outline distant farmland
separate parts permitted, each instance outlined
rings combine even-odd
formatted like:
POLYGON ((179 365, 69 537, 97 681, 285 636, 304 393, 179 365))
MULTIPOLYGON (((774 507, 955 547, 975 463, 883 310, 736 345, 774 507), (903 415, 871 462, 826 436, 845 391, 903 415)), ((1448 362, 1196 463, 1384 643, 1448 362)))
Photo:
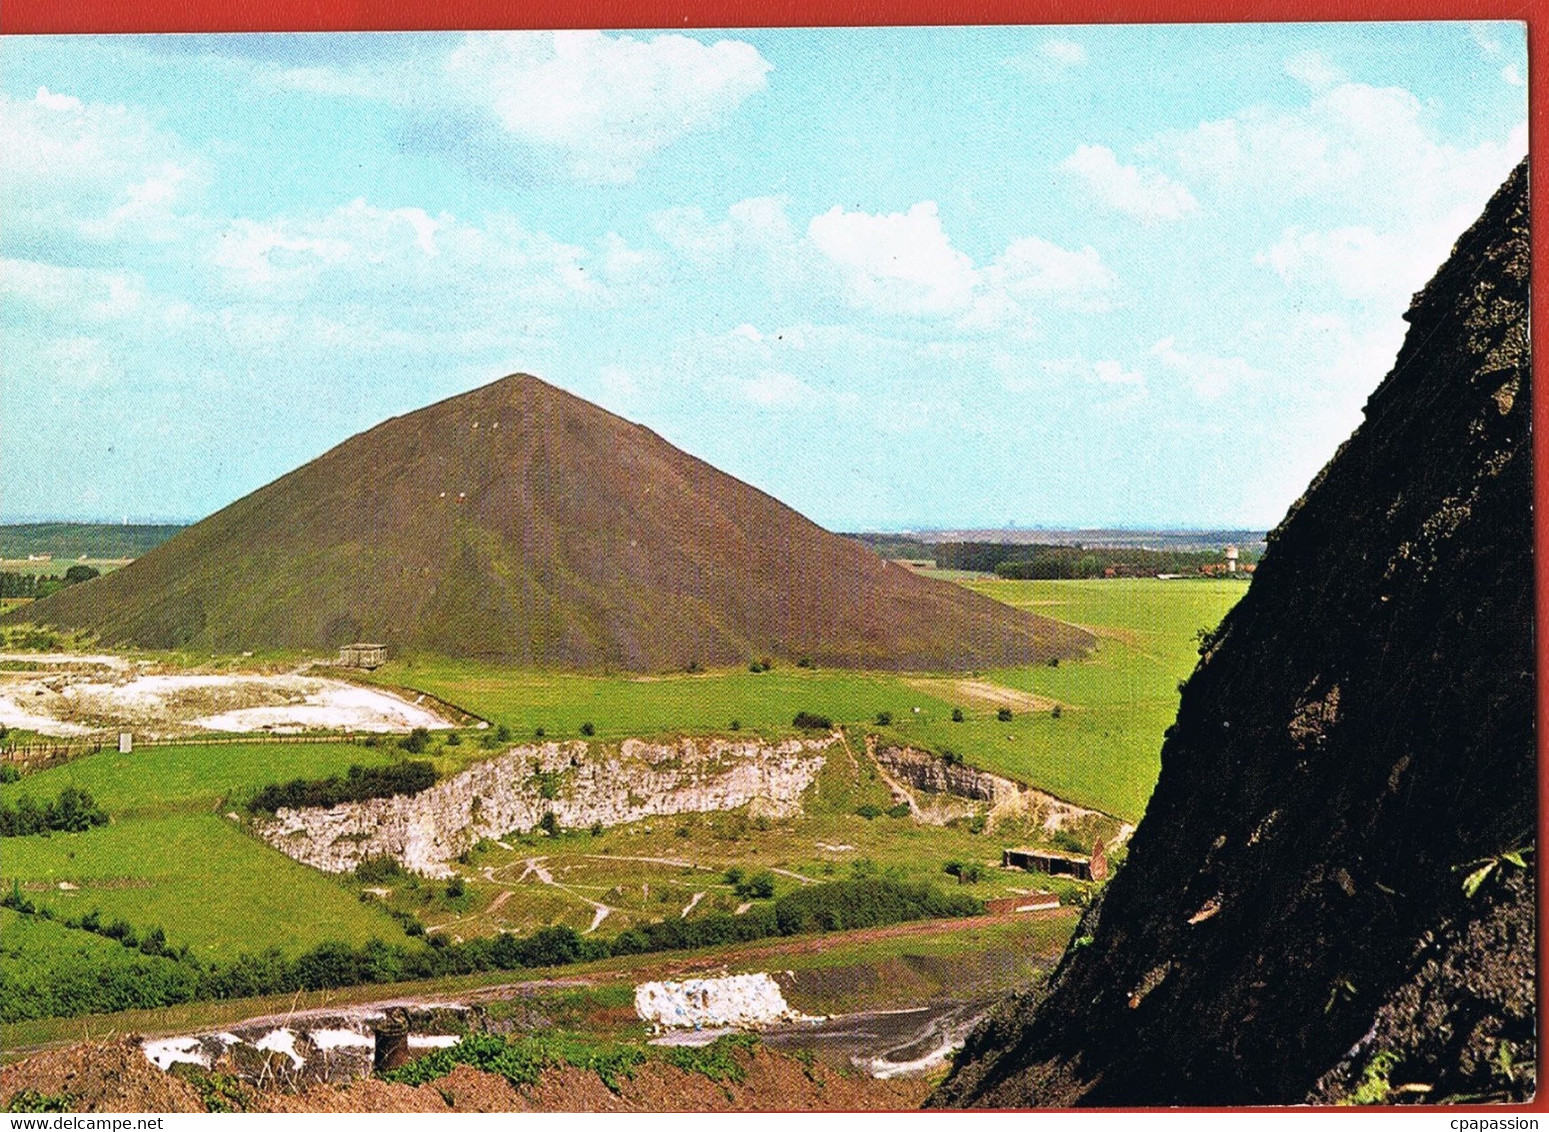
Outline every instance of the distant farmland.
POLYGON ((112 560, 136 558, 167 541, 184 528, 182 524, 126 524, 66 522, 43 522, 0 525, 0 559, 24 559, 34 555, 50 554, 55 560, 80 558, 112 560))

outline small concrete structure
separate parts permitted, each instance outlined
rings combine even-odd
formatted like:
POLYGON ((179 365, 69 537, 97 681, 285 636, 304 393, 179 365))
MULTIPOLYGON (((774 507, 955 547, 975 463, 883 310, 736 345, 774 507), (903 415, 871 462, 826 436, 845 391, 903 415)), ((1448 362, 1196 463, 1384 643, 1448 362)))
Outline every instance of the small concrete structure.
POLYGON ((118 752, 124 754, 132 753, 133 747, 133 739, 132 732, 120 732, 118 736, 118 752))
POLYGON ((1022 847, 1003 849, 1002 868, 1018 868, 1047 875, 1062 875, 1085 881, 1100 881, 1106 878, 1108 868, 1103 841, 1097 840, 1090 856, 1053 850, 1022 847))
POLYGON ((1048 892, 1036 892, 986 900, 985 907, 987 913, 993 915, 1010 914, 1055 909, 1061 906, 1058 896, 1048 892))
POLYGON ((341 666, 373 669, 381 665, 385 659, 385 645, 377 643, 354 643, 340 647, 337 664, 341 666))

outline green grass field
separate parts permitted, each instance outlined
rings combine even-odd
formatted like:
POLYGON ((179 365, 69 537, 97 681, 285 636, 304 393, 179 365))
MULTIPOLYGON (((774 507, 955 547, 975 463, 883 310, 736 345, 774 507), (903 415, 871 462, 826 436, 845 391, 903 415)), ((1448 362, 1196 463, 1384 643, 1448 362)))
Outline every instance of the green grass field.
POLYGON ((87 791, 116 818, 208 813, 233 805, 263 786, 299 777, 316 778, 345 773, 350 765, 379 766, 407 756, 392 746, 368 747, 350 743, 255 743, 247 744, 185 744, 141 747, 128 755, 112 750, 30 775, 21 782, 0 786, 0 798, 11 801, 24 792, 39 798, 52 796, 67 785, 87 791))
MULTIPOLYGON (((861 804, 886 808, 892 799, 861 746, 864 734, 945 751, 1125 820, 1138 820, 1156 778, 1162 734, 1177 712, 1177 685, 1195 666, 1198 630, 1213 628, 1245 589, 1236 581, 1015 582, 980 578, 962 582, 999 600, 1091 629, 1100 643, 1085 660, 953 676, 779 667, 765 674, 736 669, 653 678, 574 676, 423 657, 394 661, 373 675, 377 682, 427 691, 495 723, 452 747, 439 735, 428 753, 444 775, 490 753, 481 743, 505 725, 514 741, 575 738, 591 722, 598 741, 685 734, 728 734, 735 719, 742 734, 789 736, 797 710, 823 715, 848 728, 854 759, 831 757, 798 818, 755 820, 745 813, 665 816, 602 832, 568 831, 556 838, 520 834, 504 848, 488 842, 458 866, 466 891, 451 897, 443 883, 401 877, 384 883, 386 899, 361 901, 365 884, 303 867, 258 841, 222 815, 260 787, 296 777, 321 777, 404 757, 398 747, 343 744, 194 744, 105 752, 0 786, 0 797, 51 798, 67 784, 88 790, 113 818, 111 825, 82 833, 7 839, 0 847, 0 881, 68 916, 98 908, 106 919, 122 917, 141 932, 155 925, 202 957, 226 960, 273 945, 293 954, 327 940, 406 939, 389 910, 413 913, 424 924, 458 938, 561 922, 586 931, 602 903, 611 910, 596 930, 605 935, 658 918, 735 911, 744 901, 725 879, 726 869, 775 870, 777 892, 870 869, 951 885, 942 868, 949 859, 992 866, 1004 845, 1041 834, 1032 829, 921 825, 907 818, 858 816, 861 804), (995 715, 1004 703, 1014 704, 1010 722, 995 715), (526 867, 536 858, 554 883, 526 867)), ((986 867, 984 879, 968 890, 986 899, 1040 886, 1077 899, 1080 885, 986 867)), ((68 939, 59 954, 74 956, 77 942, 68 939)))
POLYGON ((731 670, 648 678, 588 676, 522 671, 471 661, 420 658, 392 661, 375 674, 379 681, 424 690, 510 729, 517 740, 531 739, 541 727, 547 737, 574 738, 588 721, 602 738, 690 733, 725 733, 734 719, 743 729, 769 735, 790 735, 793 715, 805 709, 845 725, 874 729, 878 712, 892 714, 886 734, 897 741, 953 750, 970 763, 1007 774, 1074 802, 1137 821, 1155 782, 1162 734, 1177 712, 1177 684, 1191 672, 1197 658, 1196 631, 1214 628, 1246 588, 1239 581, 1115 579, 1092 581, 972 581, 971 587, 1001 601, 1088 628, 1100 637, 1092 656, 1053 668, 1037 665, 980 674, 994 684, 1056 701, 1062 706, 1059 720, 1047 710, 1014 709, 1011 723, 997 721, 997 705, 983 696, 957 690, 953 681, 923 680, 903 674, 781 667, 766 673, 731 670), (953 708, 963 711, 964 722, 952 722, 953 708))
POLYGON ((3 885, 46 886, 26 893, 35 902, 48 903, 60 916, 74 916, 98 907, 105 919, 124 918, 139 932, 161 925, 174 945, 188 944, 198 957, 228 959, 275 945, 292 954, 330 939, 361 943, 372 937, 403 941, 403 928, 380 910, 360 903, 346 886, 263 845, 217 814, 133 818, 83 833, 5 839, 3 885), (74 890, 59 890, 61 881, 76 886, 74 890))
POLYGON ((379 909, 360 904, 350 888, 263 845, 221 816, 228 799, 239 798, 270 782, 343 772, 353 762, 372 766, 401 756, 401 752, 344 744, 214 744, 144 748, 126 756, 110 750, 0 786, 0 796, 11 802, 23 792, 43 801, 70 784, 87 791, 112 817, 111 825, 81 833, 9 838, 0 847, 0 877, 7 889, 17 880, 35 901, 46 902, 62 915, 77 915, 98 907, 106 919, 122 917, 139 931, 160 925, 174 944, 188 943, 199 956, 225 958, 275 945, 291 953, 327 940, 404 939, 402 927, 379 909), (61 881, 78 887, 61 891, 61 881))

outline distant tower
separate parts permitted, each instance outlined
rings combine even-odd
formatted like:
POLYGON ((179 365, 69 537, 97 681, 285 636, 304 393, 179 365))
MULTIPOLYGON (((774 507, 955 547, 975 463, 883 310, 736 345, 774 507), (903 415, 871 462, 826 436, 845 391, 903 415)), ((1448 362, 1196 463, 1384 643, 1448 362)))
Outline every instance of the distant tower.
POLYGON ((1238 548, 1234 545, 1228 545, 1225 549, 1225 555, 1228 573, 1235 573, 1237 570, 1239 553, 1238 548))

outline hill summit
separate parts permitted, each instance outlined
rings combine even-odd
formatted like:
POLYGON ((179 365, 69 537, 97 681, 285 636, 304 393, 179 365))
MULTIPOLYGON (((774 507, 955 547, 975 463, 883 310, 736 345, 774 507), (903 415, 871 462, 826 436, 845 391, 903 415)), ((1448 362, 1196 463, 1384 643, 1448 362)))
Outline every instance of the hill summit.
POLYGON ((103 644, 220 649, 328 649, 359 638, 387 643, 389 654, 420 651, 549 667, 642 672, 739 662, 765 654, 827 665, 884 668, 963 669, 1075 655, 1093 644, 1082 630, 1022 612, 949 584, 924 578, 808 521, 778 501, 681 451, 648 430, 528 375, 514 375, 376 426, 205 519, 125 568, 16 611, 7 618, 94 632, 103 644))

